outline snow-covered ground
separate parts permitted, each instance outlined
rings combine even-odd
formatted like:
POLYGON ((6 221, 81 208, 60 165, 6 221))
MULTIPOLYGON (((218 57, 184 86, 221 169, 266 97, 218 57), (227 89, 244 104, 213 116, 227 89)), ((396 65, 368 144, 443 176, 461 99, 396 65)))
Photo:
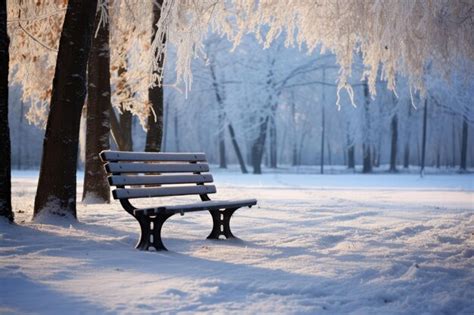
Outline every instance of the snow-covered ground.
MULTIPOLYGON (((35 172, 14 172, 13 187, 17 226, 0 223, 0 313, 42 313, 65 314, 123 313, 132 314, 154 313, 317 314, 474 314, 474 176, 449 174, 420 177, 414 174, 387 175, 336 174, 332 175, 285 174, 247 175, 219 171, 215 176, 218 192, 215 199, 258 198, 258 207, 238 210, 232 222, 233 232, 242 240, 226 241, 209 241, 205 239, 211 227, 211 217, 205 212, 172 217, 164 226, 163 239, 170 252, 140 252, 133 248, 138 236, 138 225, 115 201, 109 205, 78 205, 79 224, 60 220, 53 225, 48 222, 30 222, 37 179, 35 172)), ((184 202, 186 198, 169 198, 168 203, 184 202)))

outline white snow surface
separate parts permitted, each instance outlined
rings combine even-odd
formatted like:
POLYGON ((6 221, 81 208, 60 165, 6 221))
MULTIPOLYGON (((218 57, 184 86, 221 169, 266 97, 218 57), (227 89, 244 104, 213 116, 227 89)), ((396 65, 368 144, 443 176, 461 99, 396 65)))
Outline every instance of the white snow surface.
MULTIPOLYGON (((220 171, 214 175, 218 191, 215 199, 257 198, 258 206, 237 210, 232 222, 233 233, 241 240, 205 240, 211 228, 211 217, 206 211, 173 216, 164 226, 162 235, 169 252, 143 252, 134 249, 139 230, 137 223, 114 200, 110 205, 78 204, 78 222, 68 219, 31 221, 38 173, 15 171, 13 175, 13 201, 18 225, 0 222, 0 314, 145 314, 149 313, 292 314, 474 314, 474 175, 432 174, 422 178, 413 174, 338 174, 330 175, 286 174, 247 175, 220 171)), ((195 201, 191 198, 175 197, 166 200, 166 204, 195 201)), ((163 199, 140 201, 142 205, 160 205, 163 199)), ((78 201, 83 190, 79 182, 78 201)))

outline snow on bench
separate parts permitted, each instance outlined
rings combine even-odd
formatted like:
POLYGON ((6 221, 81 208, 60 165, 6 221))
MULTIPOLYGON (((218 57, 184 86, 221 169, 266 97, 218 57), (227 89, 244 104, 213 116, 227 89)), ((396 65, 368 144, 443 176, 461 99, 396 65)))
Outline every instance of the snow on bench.
POLYGON ((235 238, 230 229, 230 218, 235 211, 242 207, 251 207, 258 202, 254 199, 223 201, 211 201, 208 194, 216 193, 216 186, 207 184, 214 182, 211 174, 200 174, 209 170, 205 153, 158 153, 111 151, 102 151, 100 155, 107 173, 110 186, 116 187, 112 192, 114 199, 118 199, 125 210, 138 221, 141 229, 141 237, 135 248, 142 250, 148 250, 151 246, 157 250, 167 250, 161 239, 161 229, 165 221, 174 214, 198 211, 209 211, 213 220, 213 228, 207 239, 218 239, 221 235, 227 238, 235 238), (128 199, 173 196, 179 195, 199 195, 201 202, 181 205, 162 206, 147 208, 135 208, 128 199))

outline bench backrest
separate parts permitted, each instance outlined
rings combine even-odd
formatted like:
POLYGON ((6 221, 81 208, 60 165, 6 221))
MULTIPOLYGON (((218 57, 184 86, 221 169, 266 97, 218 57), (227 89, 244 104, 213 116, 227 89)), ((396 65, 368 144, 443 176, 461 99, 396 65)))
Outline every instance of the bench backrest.
POLYGON ((208 194, 217 192, 215 185, 206 185, 213 182, 213 178, 211 174, 201 174, 209 171, 209 166, 206 157, 204 153, 160 153, 138 152, 112 151, 102 151, 100 154, 102 161, 106 162, 105 167, 106 171, 110 174, 108 178, 110 186, 118 187, 112 191, 114 199, 124 199, 154 197, 185 195, 200 195, 202 199, 206 199, 208 194))

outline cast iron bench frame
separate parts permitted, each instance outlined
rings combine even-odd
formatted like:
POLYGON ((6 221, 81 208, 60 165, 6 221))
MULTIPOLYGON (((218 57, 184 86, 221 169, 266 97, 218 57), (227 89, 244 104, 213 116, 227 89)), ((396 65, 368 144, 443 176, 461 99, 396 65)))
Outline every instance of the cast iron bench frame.
POLYGON ((113 199, 118 199, 124 209, 138 221, 141 229, 140 238, 135 248, 144 250, 154 247, 157 251, 166 250, 161 238, 161 230, 165 221, 175 214, 197 211, 209 211, 213 220, 213 227, 207 239, 218 239, 222 234, 226 239, 235 238, 230 229, 230 220, 234 212, 238 209, 246 206, 250 208, 258 202, 254 199, 227 201, 212 201, 207 194, 216 193, 216 186, 207 184, 214 182, 209 170, 205 153, 160 153, 113 151, 107 150, 100 153, 105 169, 108 174, 109 185, 117 187, 112 191, 113 199), (173 196, 182 195, 199 195, 201 202, 190 204, 144 208, 135 208, 128 199, 173 196), (170 184, 175 186, 165 186, 170 184))

